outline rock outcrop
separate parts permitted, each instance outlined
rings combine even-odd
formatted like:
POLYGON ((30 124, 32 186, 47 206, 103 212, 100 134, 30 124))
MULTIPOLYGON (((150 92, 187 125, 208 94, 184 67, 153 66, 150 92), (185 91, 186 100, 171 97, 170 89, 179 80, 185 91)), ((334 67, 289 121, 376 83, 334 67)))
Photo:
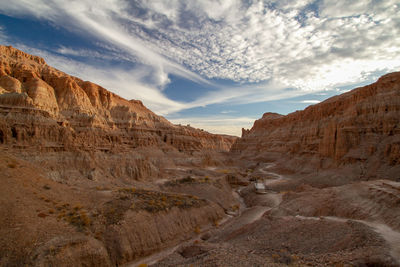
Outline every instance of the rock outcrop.
POLYGON ((107 187, 79 187, 53 181, 42 175, 43 171, 40 165, 36 166, 8 155, 0 150, 0 176, 1 180, 0 193, 0 266, 119 266, 133 260, 172 246, 196 236, 203 230, 212 226, 225 215, 223 208, 208 200, 185 194, 169 193, 132 187, 120 187, 108 182, 107 187))
POLYGON ((89 178, 95 176, 114 176, 119 175, 136 179, 155 175, 159 166, 136 151, 146 148, 164 151, 174 151, 189 154, 199 150, 228 151, 236 137, 213 134, 187 126, 174 125, 164 118, 155 114, 144 106, 140 100, 126 100, 96 84, 68 75, 47 65, 44 59, 28 54, 9 46, 0 46, 0 145, 7 146, 14 150, 22 148, 26 159, 42 164, 36 157, 37 153, 47 152, 40 158, 45 158, 49 169, 57 169, 54 177, 66 176, 77 170, 76 164, 81 165, 80 174, 85 173, 89 178), (65 170, 60 170, 59 162, 64 162, 65 170), (109 163, 106 169, 105 162, 109 163), (32 154, 28 155, 31 148, 32 154))
POLYGON ((346 175, 359 179, 384 178, 400 180, 400 72, 383 75, 377 82, 328 99, 321 103, 307 107, 305 110, 292 113, 285 116, 268 112, 260 119, 256 121, 250 131, 243 131, 243 136, 232 146, 232 151, 246 157, 257 157, 269 161, 280 161, 286 169, 298 172, 302 171, 315 173, 319 170, 330 169, 348 169, 346 175))

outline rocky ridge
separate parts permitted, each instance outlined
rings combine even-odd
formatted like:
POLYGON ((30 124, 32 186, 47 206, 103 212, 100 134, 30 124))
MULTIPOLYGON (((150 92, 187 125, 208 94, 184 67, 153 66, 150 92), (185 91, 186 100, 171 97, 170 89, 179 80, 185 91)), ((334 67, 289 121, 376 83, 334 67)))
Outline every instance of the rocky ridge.
POLYGON ((236 137, 212 134, 189 126, 174 125, 164 118, 153 113, 138 100, 126 100, 96 84, 68 75, 47 65, 44 59, 23 52, 11 47, 0 46, 0 218, 0 266, 69 266, 74 265, 97 266, 118 266, 180 243, 194 237, 226 216, 225 212, 238 204, 223 173, 216 170, 225 160, 225 156, 236 137), (185 192, 184 187, 197 187, 191 192, 185 192))
POLYGON ((268 112, 249 130, 243 130, 243 137, 236 142, 231 153, 225 152, 233 141, 231 137, 214 135, 189 127, 173 125, 145 108, 140 101, 123 99, 94 84, 67 75, 46 65, 44 60, 9 47, 0 47, 0 181, 0 266, 69 266, 73 265, 102 266, 187 266, 306 266, 400 266, 399 183, 383 179, 396 180, 400 172, 398 163, 399 125, 399 72, 384 76, 376 83, 327 100, 320 104, 286 116, 268 112), (263 181, 266 190, 261 194, 255 190, 254 181, 263 181))
POLYGON ((155 114, 144 106, 140 100, 126 100, 96 84, 68 75, 47 65, 44 59, 25 53, 10 46, 0 46, 0 143, 13 149, 24 149, 25 158, 38 163, 45 163, 34 158, 37 152, 45 154, 40 158, 46 158, 50 176, 59 179, 72 174, 78 165, 88 178, 99 176, 123 177, 139 179, 158 175, 157 170, 161 160, 155 161, 148 160, 149 156, 139 152, 142 148, 174 153, 182 152, 192 154, 198 151, 227 151, 237 137, 213 134, 188 126, 174 125, 164 118, 155 114), (59 171, 57 166, 61 161, 66 168, 59 171), (109 168, 104 168, 104 162, 108 163, 109 168), (27 155, 31 148, 33 154, 27 155), (127 159, 132 159, 130 164, 127 159))
POLYGON ((260 119, 255 122, 251 130, 243 130, 243 136, 232 146, 232 152, 239 153, 245 157, 253 157, 257 155, 267 161, 281 161, 280 167, 299 173, 307 173, 333 169, 345 169, 345 176, 363 180, 377 178, 400 179, 400 72, 383 75, 377 82, 328 99, 318 104, 310 106, 304 110, 295 112, 285 116, 268 112, 260 119))

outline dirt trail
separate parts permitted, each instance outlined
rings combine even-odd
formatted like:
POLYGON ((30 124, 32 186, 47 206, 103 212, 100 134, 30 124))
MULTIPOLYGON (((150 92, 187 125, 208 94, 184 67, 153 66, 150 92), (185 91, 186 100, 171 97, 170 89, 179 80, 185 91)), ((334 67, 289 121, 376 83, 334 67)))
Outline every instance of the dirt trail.
MULTIPOLYGON (((234 195, 238 200, 240 204, 239 215, 235 217, 227 216, 222 220, 219 228, 207 230, 202 233, 202 235, 208 232, 212 237, 208 240, 211 242, 217 242, 223 240, 224 237, 260 219, 265 213, 271 209, 271 207, 260 206, 246 207, 245 203, 240 195, 240 188, 237 192, 233 192, 234 195)), ((125 265, 127 267, 133 267, 143 263, 150 265, 154 264, 170 255, 181 248, 193 243, 199 236, 181 243, 174 247, 165 249, 159 252, 143 258, 136 260, 125 265)), ((277 177, 270 182, 280 181, 285 179, 284 177, 278 174, 266 170, 274 166, 274 164, 267 164, 260 169, 259 171, 266 175, 277 177)), ((280 194, 273 192, 263 195, 264 197, 273 199, 274 206, 278 206, 282 199, 280 194)))
POLYGON ((260 219, 266 211, 271 209, 267 207, 255 206, 257 207, 246 208, 239 216, 229 219, 228 215, 219 229, 212 229, 203 232, 199 235, 191 239, 181 243, 174 247, 167 248, 157 253, 135 260, 123 266, 128 267, 134 267, 139 265, 143 263, 150 265, 154 264, 170 255, 181 248, 189 245, 199 239, 201 235, 203 235, 208 232, 213 236, 209 241, 218 241, 228 234, 233 232, 239 229, 260 219))
POLYGON ((263 216, 265 212, 269 211, 272 208, 260 206, 256 206, 254 207, 248 208, 242 212, 240 216, 234 218, 226 223, 227 224, 222 225, 220 229, 214 230, 213 237, 208 241, 213 242, 222 240, 231 233, 232 233, 247 225, 248 225, 258 220, 263 216))
POLYGON ((136 267, 142 265, 140 264, 145 264, 149 266, 154 264, 169 256, 182 247, 192 244, 195 240, 199 239, 199 236, 196 236, 196 237, 189 240, 183 242, 173 247, 167 248, 158 252, 142 258, 135 260, 124 265, 122 266, 125 267, 136 267))
MULTIPOLYGON (((267 194, 257 195, 257 199, 260 201, 268 199, 269 206, 260 206, 258 202, 254 203, 256 205, 247 208, 241 196, 241 188, 234 194, 240 203, 239 215, 235 217, 229 216, 226 217, 218 228, 213 228, 205 231, 197 237, 182 243, 172 248, 169 248, 145 258, 130 263, 126 266, 136 266, 141 263, 145 263, 150 265, 156 263, 169 256, 180 249, 190 245, 201 236, 206 234, 211 237, 206 241, 216 244, 227 241, 232 234, 246 228, 249 225, 261 219, 265 213, 274 208, 278 208, 282 200, 282 194, 270 190, 267 194)), ((400 233, 394 230, 385 224, 375 222, 337 217, 330 216, 312 217, 308 217, 297 215, 296 218, 307 220, 328 220, 342 222, 352 221, 361 223, 371 228, 383 238, 387 243, 390 249, 390 253, 400 266, 400 233)), ((269 171, 275 164, 266 164, 255 171, 264 175, 270 179, 265 180, 265 185, 275 185, 287 182, 289 179, 279 174, 269 171)), ((379 186, 374 187, 375 190, 385 191, 385 193, 397 193, 399 189, 397 184, 390 184, 383 189, 379 186)), ((366 205, 370 203, 363 203, 366 205)))
POLYGON ((260 172, 265 175, 269 177, 269 178, 264 181, 264 184, 267 186, 273 185, 284 182, 286 180, 288 180, 288 178, 274 172, 269 171, 269 169, 273 168, 276 164, 274 163, 268 163, 266 164, 258 170, 260 172))
POLYGON ((297 215, 296 218, 302 219, 321 220, 325 219, 340 222, 354 221, 355 222, 361 223, 370 227, 382 237, 387 243, 391 249, 391 255, 397 262, 400 266, 400 232, 395 231, 387 225, 381 223, 365 221, 366 220, 359 220, 329 216, 313 217, 303 216, 297 215))

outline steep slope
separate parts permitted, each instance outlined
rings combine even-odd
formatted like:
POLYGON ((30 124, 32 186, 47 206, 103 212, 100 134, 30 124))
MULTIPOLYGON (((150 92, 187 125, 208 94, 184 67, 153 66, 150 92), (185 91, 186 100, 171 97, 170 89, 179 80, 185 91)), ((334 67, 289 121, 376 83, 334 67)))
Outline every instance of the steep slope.
POLYGON ((124 99, 98 85, 68 75, 47 65, 43 58, 27 54, 12 47, 0 46, 0 143, 14 151, 23 151, 24 158, 48 167, 50 176, 57 180, 63 177, 85 175, 89 178, 108 176, 139 179, 158 175, 163 160, 155 160, 155 153, 163 152, 192 154, 198 151, 210 150, 215 151, 228 151, 236 137, 217 135, 187 126, 174 125, 162 117, 155 114, 144 106, 141 101, 124 99), (43 154, 37 158, 38 153, 43 154))
MULTIPOLYGON (((41 114, 52 119, 62 126, 67 125, 79 133, 84 132, 90 128, 96 129, 98 133, 102 132, 102 136, 96 136, 96 142, 106 146, 110 144, 107 131, 111 131, 120 143, 125 143, 132 147, 154 144, 158 145, 162 142, 169 144, 178 149, 188 151, 202 149, 209 149, 228 150, 234 138, 227 136, 215 135, 194 128, 174 125, 162 117, 158 116, 144 106, 141 101, 124 99, 93 83, 70 76, 47 65, 42 58, 30 55, 11 47, 0 46, 1 57, 0 62, 0 103, 4 109, 14 111, 27 109, 41 114)), ((15 128, 16 134, 26 142, 40 137, 35 135, 30 138, 15 128)), ((8 141, 9 137, 8 133, 3 133, 3 143, 8 141)))
POLYGON ((243 136, 232 146, 232 152, 238 153, 247 158, 258 156, 261 160, 281 162, 280 167, 297 172, 316 173, 320 170, 339 169, 343 170, 343 174, 352 179, 370 179, 377 178, 400 179, 400 72, 383 75, 377 82, 331 98, 321 103, 310 106, 302 111, 297 111, 286 116, 271 113, 267 113, 260 119, 255 122, 251 130, 243 130, 243 136))
POLYGON ((223 173, 218 171, 226 160, 226 154, 236 137, 213 134, 187 126, 173 125, 164 118, 153 113, 137 100, 126 100, 97 85, 68 75, 47 65, 42 58, 30 55, 11 47, 0 46, 0 247, 0 266, 118 266, 192 238, 225 217, 225 212, 237 204, 223 173), (181 186, 193 188, 191 192, 180 190, 181 186), (211 164, 214 168, 203 168, 211 164))
POLYGON ((44 176, 41 168, 0 151, 0 258, 0 266, 119 266, 136 258, 147 255, 166 247, 173 246, 182 241, 197 235, 201 228, 208 227, 225 215, 223 209, 214 203, 188 195, 167 193, 130 187, 117 187, 110 183, 108 188, 83 188, 53 181, 44 176))

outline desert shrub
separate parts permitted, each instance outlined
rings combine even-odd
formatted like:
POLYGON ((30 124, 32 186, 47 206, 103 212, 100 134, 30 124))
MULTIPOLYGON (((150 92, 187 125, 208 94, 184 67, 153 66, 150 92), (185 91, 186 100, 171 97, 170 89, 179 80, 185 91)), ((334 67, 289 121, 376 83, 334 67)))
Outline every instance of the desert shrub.
POLYGON ((10 168, 16 168, 17 164, 16 166, 16 163, 9 163, 8 166, 10 168))
POLYGON ((72 210, 74 211, 69 212, 66 217, 66 221, 75 226, 80 230, 82 230, 86 227, 90 225, 91 221, 89 217, 86 212, 85 210, 78 212, 76 210, 72 210))
POLYGON ((133 192, 125 190, 117 190, 118 194, 116 198, 104 204, 102 209, 102 213, 106 219, 107 224, 116 224, 122 219, 127 211, 130 210, 134 211, 145 210, 152 213, 171 210, 174 206, 182 209, 206 205, 207 201, 190 195, 181 195, 142 189, 138 189, 133 192))
POLYGON ((137 190, 136 189, 135 187, 132 187, 128 188, 121 188, 117 190, 120 192, 133 193, 137 190))
POLYGON ((191 183, 196 181, 195 179, 190 176, 186 176, 188 177, 181 179, 177 181, 182 184, 183 183, 191 183))
POLYGON ((238 204, 234 204, 236 205, 231 206, 231 210, 234 211, 240 210, 238 209, 240 208, 238 204))
POLYGON ((81 209, 82 209, 82 205, 79 203, 78 203, 72 208, 76 211, 77 211, 81 209))
POLYGON ((165 185, 170 186, 174 186, 183 184, 187 184, 204 183, 210 183, 213 181, 207 176, 206 176, 203 178, 197 178, 197 179, 190 177, 192 176, 187 176, 187 177, 180 179, 173 180, 171 181, 167 181, 165 184, 165 185))
POLYGON ((227 169, 219 169, 221 170, 216 171, 220 173, 227 174, 231 172, 227 169))
POLYGON ((199 226, 196 226, 194 230, 194 231, 196 234, 200 234, 201 232, 201 230, 199 226))
POLYGON ((47 214, 41 212, 40 214, 39 212, 37 216, 41 218, 44 218, 48 216, 47 214))

